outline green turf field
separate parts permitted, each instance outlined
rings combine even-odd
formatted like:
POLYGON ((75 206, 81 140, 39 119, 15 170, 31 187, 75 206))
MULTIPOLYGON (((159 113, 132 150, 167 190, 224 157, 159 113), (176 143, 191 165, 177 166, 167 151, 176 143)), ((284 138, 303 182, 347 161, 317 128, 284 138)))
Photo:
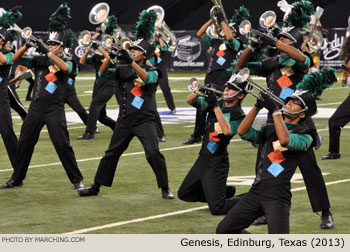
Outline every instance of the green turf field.
MULTIPOLYGON (((162 200, 160 191, 157 187, 155 177, 142 152, 142 146, 136 137, 119 162, 112 188, 103 187, 97 197, 80 198, 69 181, 60 162, 47 133, 44 127, 35 150, 23 188, 0 190, 1 214, 0 233, 30 233, 34 234, 49 233, 107 233, 111 234, 120 233, 132 234, 137 233, 215 233, 216 226, 223 216, 212 216, 203 203, 186 203, 179 200, 162 200)), ((328 153, 328 140, 327 119, 315 120, 324 139, 324 143, 316 153, 319 165, 324 173, 329 174, 324 176, 325 181, 332 184, 327 186, 335 222, 335 230, 323 230, 319 229, 320 217, 312 212, 305 188, 293 192, 292 207, 290 221, 291 233, 350 233, 350 177, 349 173, 350 155, 350 128, 343 128, 341 135, 341 147, 342 159, 333 161, 322 161, 321 157, 328 153)), ((170 187, 175 194, 184 177, 193 164, 197 157, 201 145, 185 146, 181 144, 193 131, 193 125, 168 124, 164 126, 167 141, 159 145, 166 159, 168 171, 170 187)), ((85 128, 83 124, 70 124, 68 127, 73 148, 86 185, 92 183, 99 161, 110 141, 111 131, 108 127, 99 126, 101 132, 92 141, 79 141, 75 138, 82 134, 85 128)), ((244 176, 253 175, 257 151, 248 142, 240 141, 236 135, 233 142, 229 145, 230 161, 230 176, 244 176)), ((337 107, 349 94, 349 88, 341 88, 338 83, 333 88, 326 90, 318 103, 319 107, 337 107)), ((93 81, 79 80, 75 84, 81 103, 87 108, 91 100, 93 81)), ((176 107, 188 106, 185 101, 187 94, 187 81, 170 81, 172 90, 183 91, 173 93, 176 107)), ((5 183, 13 172, 2 141, 0 141, 0 183, 5 183)), ((23 101, 29 84, 24 81, 22 86, 17 91, 25 106, 29 107, 29 102, 23 101)), ((251 233, 267 233, 266 226, 248 228, 251 233)), ((157 97, 158 107, 166 107, 163 95, 158 92, 157 97)), ((14 118, 14 130, 19 134, 22 121, 14 118)), ((253 106, 255 98, 247 97, 242 106, 253 106)), ((108 108, 118 108, 114 97, 108 102, 108 108)), ((172 73, 168 76, 204 76, 204 74, 176 74, 172 73)), ((249 186, 237 186, 238 194, 248 190, 249 186)), ((304 183, 292 183, 293 189, 302 188, 304 183)), ((79 76, 93 76, 90 74, 82 74, 79 76)), ((67 107, 67 112, 72 110, 67 107)))

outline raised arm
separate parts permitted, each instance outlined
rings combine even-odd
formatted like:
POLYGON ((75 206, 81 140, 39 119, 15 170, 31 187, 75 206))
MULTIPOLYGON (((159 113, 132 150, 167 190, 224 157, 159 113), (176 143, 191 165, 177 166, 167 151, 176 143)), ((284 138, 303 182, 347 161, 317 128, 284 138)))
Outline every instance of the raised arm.
POLYGON ((203 25, 202 26, 198 31, 197 30, 196 36, 200 38, 201 39, 203 39, 207 28, 212 24, 212 20, 210 19, 203 25))

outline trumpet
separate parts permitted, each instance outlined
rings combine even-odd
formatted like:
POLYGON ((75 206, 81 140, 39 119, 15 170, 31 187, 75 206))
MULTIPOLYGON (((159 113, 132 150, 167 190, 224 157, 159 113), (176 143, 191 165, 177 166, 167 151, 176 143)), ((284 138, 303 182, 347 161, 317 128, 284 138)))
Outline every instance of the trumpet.
POLYGON ((221 12, 224 18, 224 21, 228 27, 228 22, 221 0, 212 0, 212 1, 214 5, 211 9, 210 12, 210 17, 212 20, 212 25, 209 26, 206 31, 207 35, 213 38, 217 38, 216 39, 220 38, 224 38, 225 36, 224 32, 215 14, 215 10, 217 10, 221 12))
POLYGON ((92 39, 92 37, 89 31, 85 30, 79 34, 78 42, 79 41, 83 46, 87 47, 93 44, 96 44, 105 48, 109 47, 104 43, 107 41, 102 42, 102 41, 92 39))
POLYGON ((161 6, 155 5, 148 8, 147 11, 154 10, 157 14, 157 19, 155 23, 156 33, 160 34, 164 40, 168 45, 168 50, 169 52, 173 52, 175 50, 176 46, 176 36, 174 33, 168 26, 164 21, 164 17, 165 13, 164 9, 161 6))
POLYGON ((113 37, 109 35, 105 35, 102 39, 101 43, 103 46, 104 47, 108 49, 109 53, 111 53, 115 55, 117 55, 119 50, 126 50, 130 56, 132 56, 130 52, 128 50, 131 45, 132 41, 127 37, 125 37, 118 41, 119 42, 115 45, 113 42, 113 37))
POLYGON ((21 33, 21 37, 26 40, 30 40, 34 42, 34 43, 38 43, 42 44, 45 48, 49 50, 49 47, 44 43, 42 39, 38 38, 33 35, 32 34, 32 29, 30 27, 26 27, 22 29, 16 24, 13 25, 13 26, 16 31, 21 33))
MULTIPOLYGON (((277 25, 276 22, 276 15, 274 11, 266 11, 261 15, 259 19, 259 26, 267 31, 269 31, 270 28, 274 27, 280 29, 277 25)), ((258 35, 264 35, 264 33, 255 29, 251 28, 251 22, 248 20, 243 20, 239 26, 239 31, 241 35, 249 35, 247 34, 252 33, 258 35)))
POLYGON ((260 84, 254 81, 250 76, 250 72, 248 68, 242 68, 236 75, 236 81, 241 83, 245 81, 247 81, 250 86, 251 84, 251 87, 246 87, 246 91, 258 99, 263 100, 261 93, 262 93, 268 96, 272 99, 279 104, 283 106, 284 105, 284 101, 280 98, 274 94, 273 94, 271 90, 267 89, 260 84), (252 89, 252 87, 256 88, 260 93, 257 93, 255 93, 252 89))
POLYGON ((220 91, 215 89, 215 88, 205 86, 199 83, 198 79, 193 77, 188 82, 188 89, 190 92, 194 92, 200 95, 201 96, 207 96, 206 94, 199 91, 201 88, 201 90, 205 90, 211 92, 213 92, 221 96, 223 95, 223 92, 220 91))

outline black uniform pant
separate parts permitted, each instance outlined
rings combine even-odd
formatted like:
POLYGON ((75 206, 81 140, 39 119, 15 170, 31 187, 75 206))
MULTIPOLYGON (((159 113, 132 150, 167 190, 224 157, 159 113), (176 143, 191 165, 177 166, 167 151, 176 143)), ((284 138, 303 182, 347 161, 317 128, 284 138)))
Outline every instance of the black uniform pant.
POLYGON ((336 110, 332 116, 330 118, 328 123, 329 125, 329 152, 333 152, 338 153, 340 152, 340 140, 341 128, 345 126, 350 120, 350 96, 348 96, 344 101, 336 110))
POLYGON ((29 82, 28 90, 27 93, 26 98, 30 98, 31 96, 32 91, 34 86, 34 82, 33 78, 28 78, 25 80, 29 82))
POLYGON ((156 176, 158 187, 160 188, 168 186, 168 181, 167 170, 164 156, 160 153, 154 120, 150 120, 137 124, 138 123, 133 124, 127 120, 118 117, 117 123, 110 142, 109 146, 100 162, 95 178, 96 183, 107 186, 111 186, 113 181, 118 162, 120 157, 127 148, 134 136, 138 137, 142 144, 145 152, 146 158, 156 176))
MULTIPOLYGON (((330 205, 328 194, 321 170, 317 163, 313 147, 306 152, 302 152, 298 157, 298 166, 302 174, 308 195, 313 211, 317 212, 329 209, 330 205)), ((303 123, 307 124, 309 128, 316 128, 312 119, 308 117, 303 123)), ((272 122, 268 120, 273 120, 272 117, 267 120, 270 122, 272 122)))
POLYGON ((15 90, 15 85, 10 85, 12 86, 8 86, 8 93, 10 101, 10 105, 12 109, 13 109, 18 113, 22 120, 24 120, 27 114, 27 110, 26 109, 20 101, 16 91, 15 90))
POLYGON ((154 94, 154 112, 156 128, 157 135, 160 139, 161 138, 166 135, 165 134, 164 129, 162 125, 161 119, 157 110, 156 98, 154 94))
POLYGON ((46 124, 50 138, 68 176, 71 183, 76 183, 83 180, 83 177, 78 167, 73 150, 70 144, 69 136, 66 124, 65 112, 63 105, 53 106, 55 107, 49 106, 45 107, 45 104, 38 104, 33 106, 33 101, 32 103, 27 116, 22 126, 19 141, 14 171, 12 178, 17 181, 21 181, 25 178, 32 156, 36 144, 38 140, 42 128, 46 124))
POLYGON ((174 110, 176 108, 169 84, 168 78, 168 74, 166 68, 162 67, 158 69, 160 69, 162 76, 159 80, 158 82, 160 87, 162 91, 167 105, 170 110, 174 110))
POLYGON ((187 174, 178 191, 178 195, 179 199, 189 202, 208 202, 210 212, 214 215, 221 215, 225 214, 234 206, 234 202, 228 198, 234 196, 234 191, 233 187, 227 185, 227 180, 229 169, 229 160, 227 155, 218 156, 208 155, 200 155, 188 174, 187 174))
MULTIPOLYGON (((205 78, 205 84, 216 84, 219 91, 223 91, 225 88, 224 84, 227 82, 232 74, 232 72, 227 71, 224 69, 220 69, 222 70, 218 70, 208 73, 205 78)), ((197 109, 196 111, 196 115, 195 126, 194 131, 192 135, 194 138, 198 138, 204 135, 205 133, 205 124, 207 115, 206 111, 201 110, 197 109)))
POLYGON ((234 207, 232 207, 223 220, 217 226, 216 232, 220 234, 235 233, 241 233, 246 228, 250 226, 253 221, 262 215, 265 215, 267 219, 268 231, 271 234, 276 234, 289 233, 289 217, 291 202, 290 181, 283 181, 275 179, 271 179, 269 180, 262 181, 258 184, 252 186, 248 193, 243 196, 234 207))
POLYGON ((65 103, 69 105, 79 116, 85 125, 87 124, 88 117, 88 113, 87 112, 80 102, 77 96, 75 89, 73 90, 66 90, 65 97, 65 103))
POLYGON ((106 104, 115 92, 116 86, 116 81, 109 80, 102 78, 97 78, 95 82, 93 93, 93 97, 89 109, 89 113, 87 123, 86 132, 93 134, 96 129, 97 120, 103 124, 109 127, 114 130, 116 123, 113 119, 107 116, 106 109, 106 104))
POLYGON ((11 163, 13 168, 15 164, 15 163, 17 147, 18 145, 18 141, 16 136, 13 130, 13 126, 10 108, 9 100, 7 98, 0 101, 0 132, 11 163))

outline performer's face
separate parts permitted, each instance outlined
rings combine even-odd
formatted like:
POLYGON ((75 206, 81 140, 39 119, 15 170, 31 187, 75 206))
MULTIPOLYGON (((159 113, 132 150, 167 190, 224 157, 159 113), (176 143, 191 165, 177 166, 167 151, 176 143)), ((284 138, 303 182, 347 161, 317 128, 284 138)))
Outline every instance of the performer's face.
POLYGON ((143 52, 139 50, 131 49, 130 51, 133 57, 133 60, 136 62, 142 61, 142 60, 146 59, 146 57, 143 53, 143 52))
POLYGON ((305 113, 304 112, 298 113, 296 113, 302 110, 302 108, 300 104, 297 100, 291 99, 290 99, 285 106, 284 105, 283 112, 284 116, 288 118, 293 120, 300 119, 304 118, 305 117, 305 113), (294 113, 296 114, 287 113, 290 112, 294 113))
POLYGON ((49 42, 48 48, 49 46, 49 50, 55 54, 56 56, 61 54, 64 49, 62 46, 61 48, 59 44, 50 44, 49 42))
POLYGON ((283 43, 294 47, 294 41, 286 37, 282 36, 279 38, 279 41, 283 43))
POLYGON ((228 86, 226 86, 224 90, 223 96, 223 100, 226 101, 232 101, 236 100, 239 96, 239 91, 236 90, 231 88, 228 86))

